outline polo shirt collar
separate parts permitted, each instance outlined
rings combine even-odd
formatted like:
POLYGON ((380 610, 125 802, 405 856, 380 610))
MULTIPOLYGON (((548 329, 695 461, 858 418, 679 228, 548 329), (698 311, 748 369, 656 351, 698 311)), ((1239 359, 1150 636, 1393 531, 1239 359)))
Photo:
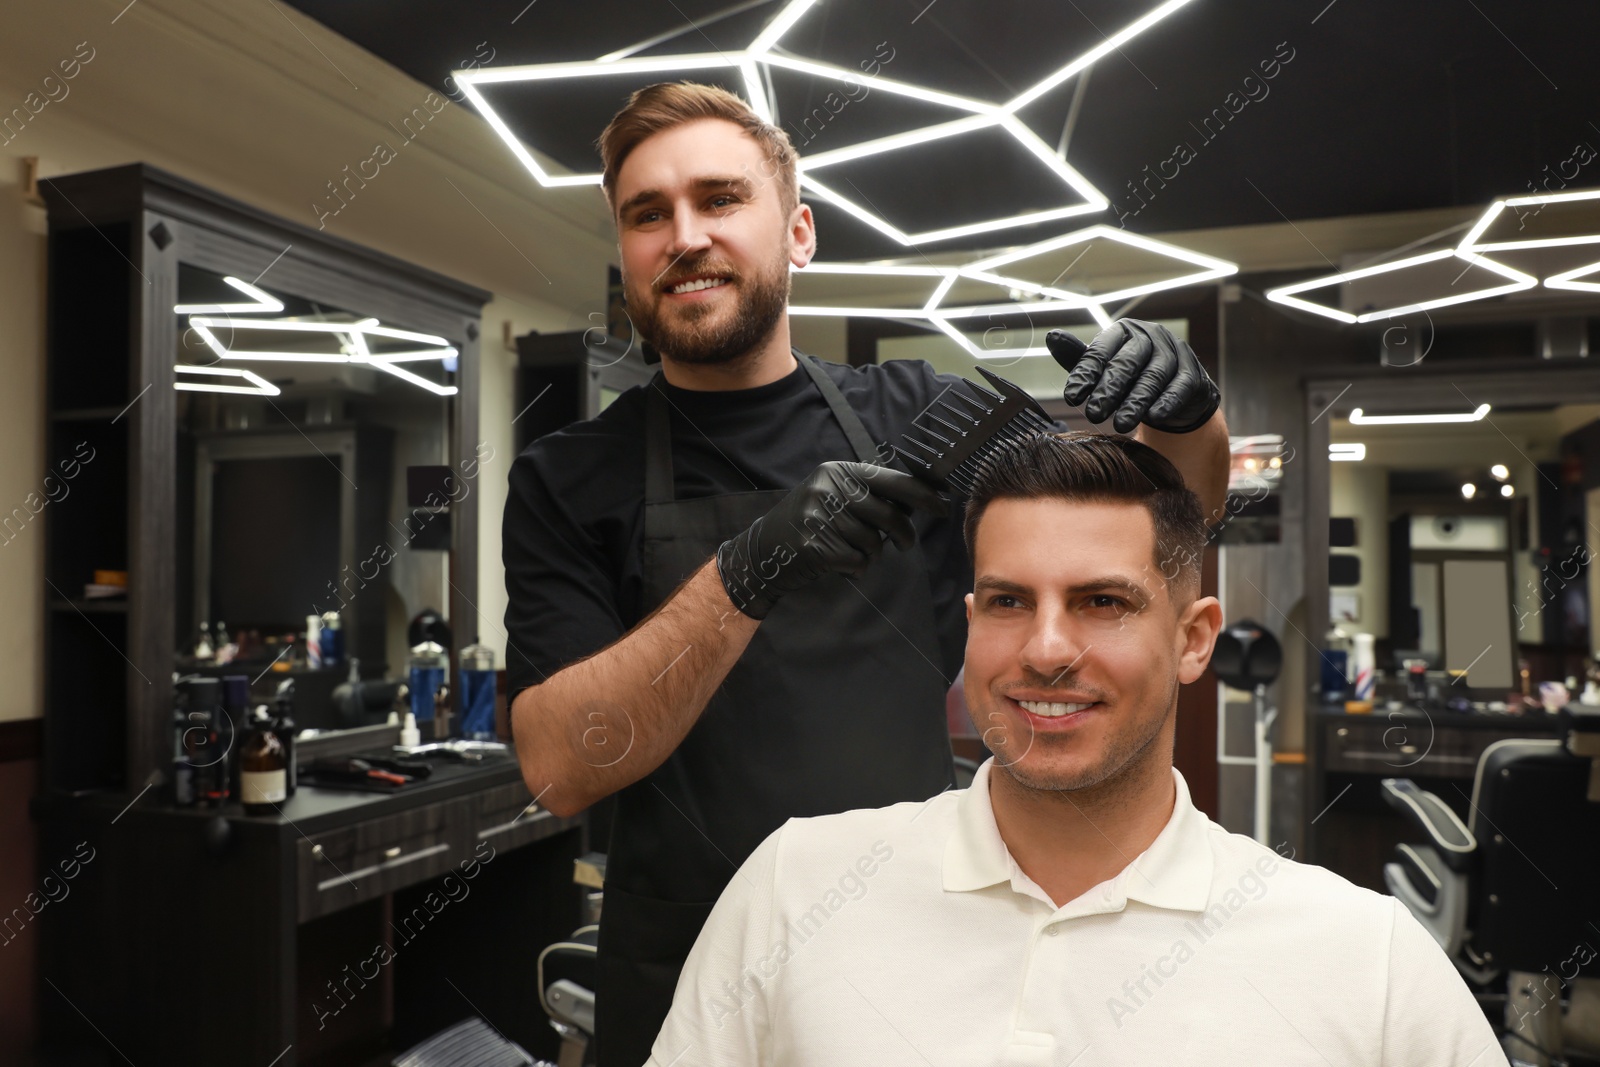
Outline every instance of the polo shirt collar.
MULTIPOLYGON (((1208 901, 1214 863, 1208 839, 1208 819, 1194 807, 1184 777, 1173 767, 1176 796, 1172 816, 1152 844, 1109 883, 1108 888, 1120 901, 1137 900, 1155 907, 1202 912, 1208 901)), ((954 825, 946 844, 943 868, 943 888, 953 892, 969 892, 1012 881, 1014 871, 1021 874, 1001 837, 994 818, 989 789, 992 758, 979 767, 972 784, 958 802, 954 825)))

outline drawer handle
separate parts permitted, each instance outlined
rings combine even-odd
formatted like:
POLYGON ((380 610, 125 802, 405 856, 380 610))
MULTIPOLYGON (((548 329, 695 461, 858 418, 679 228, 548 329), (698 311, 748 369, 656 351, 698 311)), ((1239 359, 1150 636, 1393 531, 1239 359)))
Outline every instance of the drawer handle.
POLYGON ((311 852, 312 856, 319 860, 324 858, 324 847, 320 844, 314 844, 311 852))
POLYGON ((402 853, 402 846, 392 846, 384 851, 384 855, 385 859, 393 859, 397 857, 402 853))
MULTIPOLYGON (((359 880, 386 871, 392 871, 403 865, 410 864, 429 857, 447 852, 451 846, 442 842, 414 852, 393 863, 374 864, 367 867, 340 873, 318 882, 316 888, 320 892, 344 886, 355 888, 355 883, 359 880)), ((386 850, 386 857, 390 851, 398 854, 399 848, 386 850)))

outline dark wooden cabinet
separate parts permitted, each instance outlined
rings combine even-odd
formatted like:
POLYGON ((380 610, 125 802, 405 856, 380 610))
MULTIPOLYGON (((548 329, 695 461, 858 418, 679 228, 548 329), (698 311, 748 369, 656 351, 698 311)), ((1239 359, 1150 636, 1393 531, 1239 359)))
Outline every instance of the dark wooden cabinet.
MULTIPOLYGON (((49 211, 47 500, 32 519, 45 527, 45 695, 41 789, 33 804, 44 889, 28 921, 38 924, 42 1063, 162 1063, 277 1067, 362 1063, 394 1053, 475 1012, 538 1054, 554 1055, 554 1039, 538 1005, 534 974, 538 948, 565 936, 580 922, 579 892, 570 879, 585 827, 535 808, 512 758, 472 766, 443 764, 430 778, 386 795, 302 786, 275 817, 246 817, 236 802, 215 810, 176 807, 171 796, 174 673, 194 590, 195 525, 181 520, 206 440, 180 428, 175 369, 185 340, 178 311, 180 271, 257 281, 319 313, 327 307, 447 341, 455 350, 455 386, 426 457, 403 462, 474 470, 484 460, 478 430, 478 320, 489 293, 234 201, 155 168, 138 164, 40 182, 49 211), (127 597, 92 601, 82 595, 95 570, 127 571, 127 597)), ((477 634, 478 493, 467 492, 448 507, 447 611, 459 646, 477 634)), ((279 411, 281 436, 315 442, 319 431, 279 411)), ((351 618, 384 617, 385 598, 369 592, 351 618)), ((480 475, 503 478, 509 455, 480 475)), ((360 459, 344 470, 366 482, 360 459)))
POLYGON ((44 987, 39 998, 48 1063, 118 1063, 118 1050, 137 1063, 204 1064, 208 1067, 352 1064, 391 1054, 466 1016, 478 1013, 535 1054, 555 1056, 555 1039, 538 1005, 534 971, 538 948, 567 936, 580 922, 579 891, 571 883, 572 863, 583 850, 582 820, 559 818, 533 804, 513 760, 482 766, 441 768, 429 781, 390 795, 304 788, 273 817, 245 817, 235 805, 218 812, 141 803, 122 810, 115 797, 41 799, 37 804, 43 855, 83 857, 66 895, 40 913, 44 987))

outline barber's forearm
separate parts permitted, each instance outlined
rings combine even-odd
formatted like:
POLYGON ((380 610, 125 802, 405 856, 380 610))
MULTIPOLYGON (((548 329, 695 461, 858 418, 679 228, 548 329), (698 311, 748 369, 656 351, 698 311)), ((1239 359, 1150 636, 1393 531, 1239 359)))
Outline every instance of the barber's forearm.
POLYGON ((744 651, 760 622, 739 613, 726 594, 713 559, 694 573, 667 601, 626 635, 593 656, 570 665, 518 695, 511 710, 517 754, 525 782, 543 806, 558 815, 570 815, 640 779, 664 762, 688 733, 727 674, 744 651))
POLYGON ((1134 433, 1134 438, 1155 449, 1174 464, 1191 490, 1196 493, 1208 522, 1216 520, 1223 512, 1227 490, 1230 459, 1228 428, 1220 407, 1203 427, 1186 434, 1166 433, 1141 424, 1134 433))

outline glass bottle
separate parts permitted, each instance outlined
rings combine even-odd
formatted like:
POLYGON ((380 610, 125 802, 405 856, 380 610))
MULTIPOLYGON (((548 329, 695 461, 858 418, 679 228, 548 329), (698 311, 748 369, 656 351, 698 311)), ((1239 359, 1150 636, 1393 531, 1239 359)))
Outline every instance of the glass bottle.
POLYGON ((241 797, 245 813, 251 815, 277 814, 280 806, 287 798, 287 754, 285 748, 267 716, 265 704, 256 709, 255 716, 239 754, 241 797))

